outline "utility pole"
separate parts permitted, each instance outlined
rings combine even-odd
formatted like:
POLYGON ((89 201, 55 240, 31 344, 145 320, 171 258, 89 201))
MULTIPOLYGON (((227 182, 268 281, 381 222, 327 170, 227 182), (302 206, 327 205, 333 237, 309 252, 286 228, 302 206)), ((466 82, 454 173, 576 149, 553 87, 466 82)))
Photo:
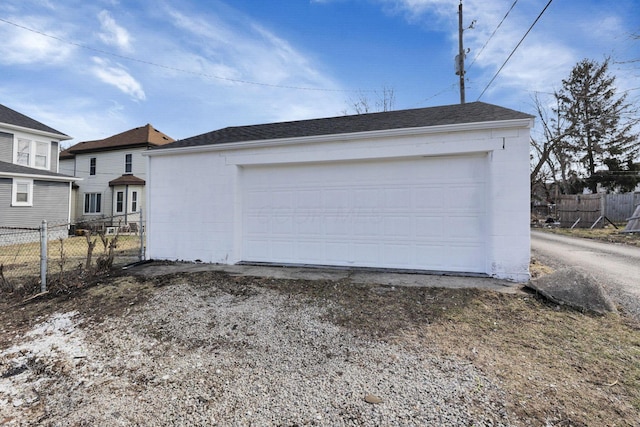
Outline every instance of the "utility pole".
POLYGON ((459 52, 456 58, 456 74, 459 75, 460 97, 460 103, 463 104, 465 103, 465 75, 464 62, 465 54, 463 46, 463 11, 462 0, 460 0, 458 11, 459 19, 459 52))

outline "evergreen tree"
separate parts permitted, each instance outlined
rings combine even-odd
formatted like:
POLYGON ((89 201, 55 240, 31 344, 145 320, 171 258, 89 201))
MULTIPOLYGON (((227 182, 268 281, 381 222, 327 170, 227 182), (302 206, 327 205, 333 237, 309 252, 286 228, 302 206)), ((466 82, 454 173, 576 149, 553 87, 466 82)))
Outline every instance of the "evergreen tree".
MULTIPOLYGON (((633 132, 634 123, 638 123, 636 112, 626 100, 626 94, 616 95, 615 77, 608 74, 609 58, 602 63, 584 59, 573 68, 568 79, 562 81, 562 89, 555 94, 558 104, 557 115, 562 118, 565 128, 561 133, 565 141, 564 146, 575 161, 580 163, 584 172, 585 182, 592 192, 596 192, 600 182, 610 188, 616 187, 616 177, 622 177, 627 181, 629 177, 628 172, 635 170, 634 159, 637 155, 640 142, 638 135, 633 132), (604 166, 608 166, 609 174, 603 174, 604 166), (620 165, 628 165, 624 170, 620 165)), ((625 188, 630 183, 625 180, 625 188)))

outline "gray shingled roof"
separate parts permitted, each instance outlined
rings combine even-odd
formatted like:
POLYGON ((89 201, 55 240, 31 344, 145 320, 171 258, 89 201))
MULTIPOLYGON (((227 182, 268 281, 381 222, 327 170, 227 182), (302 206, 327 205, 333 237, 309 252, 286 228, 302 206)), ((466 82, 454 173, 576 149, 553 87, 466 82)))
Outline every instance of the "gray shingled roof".
POLYGON ((0 173, 11 174, 37 175, 45 177, 49 176, 59 178, 68 178, 73 181, 74 177, 45 170, 33 168, 15 164, 0 161, 0 173))
POLYGON ((22 127, 59 135, 65 138, 69 138, 69 136, 46 125, 25 115, 0 104, 0 123, 22 127))
POLYGON ((480 102, 406 110, 401 110, 384 112, 316 119, 234 127, 229 127, 181 140, 155 148, 155 150, 237 142, 341 134, 398 129, 494 121, 525 119, 534 118, 531 115, 494 105, 480 102))

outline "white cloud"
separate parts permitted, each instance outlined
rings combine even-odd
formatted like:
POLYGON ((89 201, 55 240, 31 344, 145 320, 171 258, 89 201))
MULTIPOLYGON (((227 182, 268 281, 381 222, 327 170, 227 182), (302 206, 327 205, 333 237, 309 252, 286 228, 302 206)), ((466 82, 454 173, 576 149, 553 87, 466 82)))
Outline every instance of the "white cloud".
POLYGON ((91 69, 92 73, 102 81, 117 88, 124 93, 130 96, 135 100, 145 100, 146 96, 141 84, 132 76, 119 64, 115 65, 111 65, 110 61, 102 58, 93 57, 94 66, 91 69))
POLYGON ((20 65, 37 63, 50 65, 64 63, 74 51, 74 47, 61 41, 27 29, 28 28, 42 32, 54 37, 65 39, 67 35, 57 30, 55 23, 42 18, 32 17, 19 18, 14 16, 7 19, 21 27, 3 23, 0 28, 0 63, 11 65, 20 65))
POLYGON ((267 29, 243 16, 232 15, 220 16, 190 16, 172 9, 167 10, 170 20, 185 36, 184 41, 177 41, 176 51, 180 52, 189 51, 193 59, 197 58, 198 70, 208 70, 223 78, 246 82, 297 87, 312 87, 337 88, 337 84, 319 71, 316 65, 284 39, 280 38, 267 29), (197 44, 192 42, 197 39, 197 44))
POLYGON ((98 35, 103 42, 108 45, 114 46, 124 51, 132 51, 131 42, 131 37, 128 31, 116 22, 108 11, 102 10, 98 15, 102 31, 98 35))

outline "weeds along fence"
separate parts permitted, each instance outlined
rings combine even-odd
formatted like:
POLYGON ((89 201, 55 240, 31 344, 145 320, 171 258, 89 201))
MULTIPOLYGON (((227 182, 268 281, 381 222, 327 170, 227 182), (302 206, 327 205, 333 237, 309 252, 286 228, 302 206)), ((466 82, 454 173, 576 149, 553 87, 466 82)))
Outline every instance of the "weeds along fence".
POLYGON ((70 285, 66 281, 71 282, 80 275, 91 276, 107 271, 116 266, 122 266, 143 260, 145 255, 145 229, 142 214, 137 214, 134 222, 118 216, 87 220, 81 222, 59 224, 43 222, 39 228, 0 228, 0 290, 12 292, 19 291, 26 294, 47 291, 47 284, 54 282, 58 288, 64 289, 70 285))

